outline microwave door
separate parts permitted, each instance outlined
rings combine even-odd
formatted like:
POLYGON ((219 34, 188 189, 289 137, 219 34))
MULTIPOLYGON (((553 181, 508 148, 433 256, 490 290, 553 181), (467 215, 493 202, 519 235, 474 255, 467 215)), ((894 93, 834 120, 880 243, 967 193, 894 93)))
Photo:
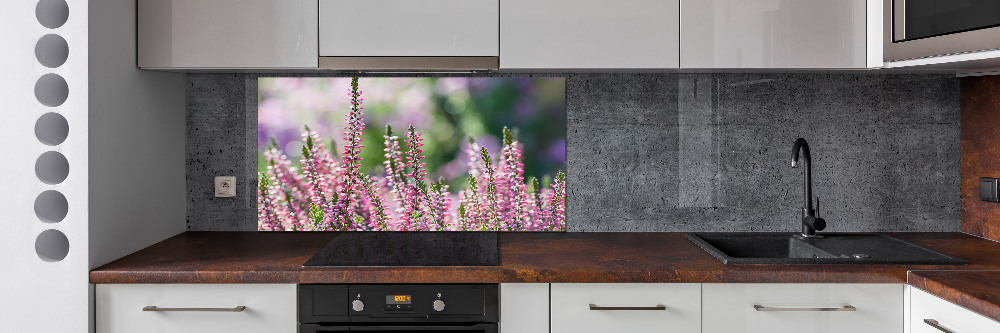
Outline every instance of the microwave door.
POLYGON ((883 0, 883 33, 884 39, 883 54, 885 62, 891 62, 1000 49, 1000 1, 996 0, 883 0))
POLYGON ((992 0, 893 0, 894 23, 893 28, 893 37, 895 41, 904 41, 935 37, 1000 26, 1000 1, 992 0))

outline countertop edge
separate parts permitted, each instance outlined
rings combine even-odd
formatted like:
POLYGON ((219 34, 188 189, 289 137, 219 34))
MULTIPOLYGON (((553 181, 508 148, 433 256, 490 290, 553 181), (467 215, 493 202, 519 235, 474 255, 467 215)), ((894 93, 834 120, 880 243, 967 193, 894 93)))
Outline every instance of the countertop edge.
POLYGON ((981 293, 992 292, 1000 299, 1000 280, 992 280, 988 279, 979 281, 997 281, 995 286, 970 286, 967 282, 965 288, 955 287, 946 275, 956 276, 974 274, 990 274, 1000 277, 1000 271, 984 271, 956 270, 952 271, 910 271, 907 275, 907 284, 913 287, 991 319, 1000 322, 1000 305, 995 301, 976 296, 981 293))

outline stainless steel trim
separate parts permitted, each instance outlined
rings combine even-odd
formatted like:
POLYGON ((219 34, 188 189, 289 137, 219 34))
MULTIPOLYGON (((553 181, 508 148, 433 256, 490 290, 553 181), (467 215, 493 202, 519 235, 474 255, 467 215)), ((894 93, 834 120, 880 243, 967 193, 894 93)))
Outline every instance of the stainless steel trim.
POLYGON ((477 70, 499 70, 499 57, 491 56, 483 57, 319 57, 319 69, 336 70, 387 71, 454 71, 477 70))
POLYGON ((924 319, 924 323, 934 328, 946 333, 954 333, 954 332, 941 326, 937 320, 931 319, 924 319))
POLYGON ((818 311, 822 312, 831 311, 857 311, 856 307, 851 305, 847 305, 839 307, 770 307, 757 304, 753 306, 756 311, 769 311, 782 312, 805 311, 818 311))
POLYGON ((1000 27, 989 28, 908 41, 894 42, 894 29, 896 15, 895 14, 894 0, 883 0, 883 60, 887 62, 907 60, 990 50, 1000 49, 1000 27))
POLYGON ((667 307, 664 305, 659 305, 643 307, 642 306, 632 307, 629 306, 625 307, 614 307, 600 306, 593 304, 589 304, 589 309, 592 310, 610 311, 627 310, 631 311, 636 310, 666 310, 667 307))
POLYGON ((238 306, 231 308, 162 308, 155 306, 144 306, 142 311, 169 312, 243 312, 246 308, 246 306, 238 306))

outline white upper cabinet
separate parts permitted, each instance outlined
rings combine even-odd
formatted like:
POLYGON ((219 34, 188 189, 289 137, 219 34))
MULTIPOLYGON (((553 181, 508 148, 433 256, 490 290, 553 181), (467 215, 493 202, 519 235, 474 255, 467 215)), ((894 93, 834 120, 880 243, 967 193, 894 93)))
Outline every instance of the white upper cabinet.
POLYGON ((500 1, 495 0, 319 0, 320 13, 319 26, 319 57, 468 57, 499 56, 500 1))
POLYGON ((881 1, 856 0, 681 0, 680 44, 681 68, 854 68, 881 67, 881 1), (879 59, 878 64, 869 62, 869 44, 879 46, 872 50, 872 59, 879 59), (869 34, 873 40, 869 43, 869 34))
POLYGON ((524 0, 503 0, 500 4, 501 21, 500 28, 500 68, 505 69, 533 69, 537 68, 576 69, 604 68, 609 69, 645 69, 678 68, 679 62, 679 0, 554 0, 546 1, 524 0))
POLYGON ((316 0, 149 0, 138 0, 138 67, 146 68, 317 68, 317 4, 316 0))

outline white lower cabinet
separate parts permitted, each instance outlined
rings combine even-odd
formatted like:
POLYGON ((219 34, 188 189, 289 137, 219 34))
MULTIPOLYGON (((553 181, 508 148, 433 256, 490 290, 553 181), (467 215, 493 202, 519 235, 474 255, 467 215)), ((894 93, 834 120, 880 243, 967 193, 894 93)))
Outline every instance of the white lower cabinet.
POLYGON ((874 333, 903 332, 903 320, 905 286, 901 284, 704 284, 702 304, 703 333, 834 333, 843 332, 862 333, 869 332, 874 333))
POLYGON ((500 293, 500 323, 499 328, 501 333, 549 333, 549 283, 503 283, 499 285, 500 293))
POLYGON ((696 333, 701 331, 701 284, 655 284, 651 283, 623 284, 588 284, 562 283, 551 285, 551 333, 588 332, 621 332, 640 333, 651 332, 696 333))
POLYGON ((910 333, 939 333, 943 332, 960 333, 1000 332, 1000 323, 918 289, 910 287, 910 312, 909 319, 910 333))
MULTIPOLYGON (((500 285, 501 306, 500 329, 502 333, 626 332, 717 333, 823 333, 849 332, 960 333, 1000 332, 1000 323, 920 290, 899 284, 713 284, 603 283, 514 283, 500 285)), ((296 284, 97 284, 96 289, 96 333, 143 332, 182 332, 186 333, 219 332, 297 332, 297 307, 296 284)))
POLYGON ((193 333, 210 332, 263 332, 297 332, 297 316, 296 285, 289 284, 97 284, 96 289, 96 333, 164 332, 193 333))

